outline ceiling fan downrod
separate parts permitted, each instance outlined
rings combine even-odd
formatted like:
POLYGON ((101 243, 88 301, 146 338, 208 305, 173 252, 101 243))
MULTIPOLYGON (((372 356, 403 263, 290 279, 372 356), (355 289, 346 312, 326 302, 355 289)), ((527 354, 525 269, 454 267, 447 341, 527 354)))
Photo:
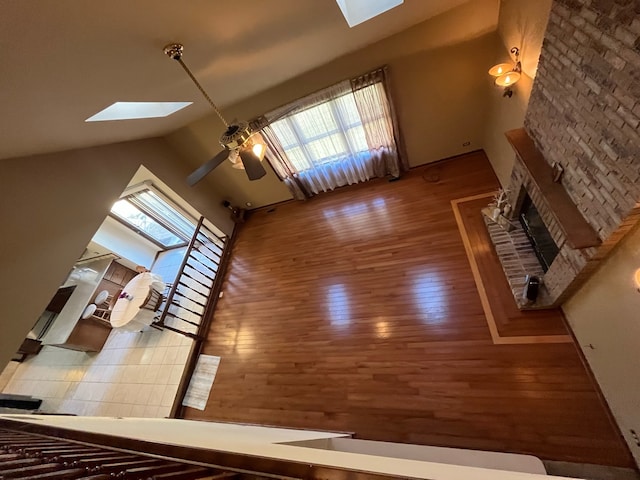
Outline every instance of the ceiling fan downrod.
POLYGON ((166 55, 179 63, 202 94, 209 103, 225 126, 228 128, 229 124, 222 115, 218 108, 183 61, 182 58, 184 50, 184 45, 177 43, 173 43, 165 46, 163 50, 166 55))

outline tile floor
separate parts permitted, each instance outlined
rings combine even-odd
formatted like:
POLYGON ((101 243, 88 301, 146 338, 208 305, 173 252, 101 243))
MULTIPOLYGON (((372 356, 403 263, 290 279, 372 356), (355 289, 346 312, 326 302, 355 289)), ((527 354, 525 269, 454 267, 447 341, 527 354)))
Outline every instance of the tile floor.
POLYGON ((71 413, 79 415, 100 416, 157 417, 168 416, 190 351, 192 340, 170 331, 158 331, 153 329, 141 333, 113 330, 101 352, 90 354, 45 345, 41 352, 18 365, 10 364, 3 375, 9 376, 11 369, 15 370, 2 393, 26 394, 43 399, 41 410, 52 413, 71 413))

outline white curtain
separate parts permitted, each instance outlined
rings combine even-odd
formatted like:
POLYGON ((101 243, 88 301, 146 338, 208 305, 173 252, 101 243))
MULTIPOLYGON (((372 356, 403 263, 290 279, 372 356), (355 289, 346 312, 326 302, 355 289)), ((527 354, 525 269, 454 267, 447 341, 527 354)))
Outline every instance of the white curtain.
POLYGON ((388 175, 398 177, 403 169, 399 154, 397 124, 394 117, 393 107, 387 94, 385 69, 379 69, 355 79, 344 81, 269 113, 257 121, 254 126, 262 129, 270 149, 268 157, 276 172, 288 186, 296 198, 303 198, 338 187, 388 175))

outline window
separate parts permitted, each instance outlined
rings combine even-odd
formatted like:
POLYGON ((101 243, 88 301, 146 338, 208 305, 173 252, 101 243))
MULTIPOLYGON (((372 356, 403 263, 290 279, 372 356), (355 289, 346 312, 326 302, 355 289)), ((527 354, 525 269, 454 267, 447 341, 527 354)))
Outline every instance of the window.
POLYGON ((339 187, 352 184, 387 175, 398 177, 404 165, 401 160, 397 143, 397 123, 393 114, 394 110, 388 92, 386 68, 382 67, 353 79, 342 81, 267 113, 255 121, 261 128, 269 147, 269 162, 295 198, 301 199, 339 187))
POLYGON ((186 245, 195 232, 195 222, 179 211, 155 192, 147 188, 120 199, 114 204, 111 210, 111 215, 139 234, 161 247, 165 249, 186 245))
MULTIPOLYGON (((272 123, 271 127, 277 136, 289 160, 300 171, 308 170, 320 165, 343 160, 354 154, 362 154, 369 151, 362 120, 353 93, 348 93, 279 120, 272 123)), ((376 88, 372 86, 366 88, 376 88)))

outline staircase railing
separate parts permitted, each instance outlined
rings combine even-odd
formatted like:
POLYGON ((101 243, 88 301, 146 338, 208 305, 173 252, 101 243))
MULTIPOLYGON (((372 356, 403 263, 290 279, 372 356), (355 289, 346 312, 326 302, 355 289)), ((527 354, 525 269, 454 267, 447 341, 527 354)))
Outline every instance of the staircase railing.
POLYGON ((211 306, 217 299, 221 282, 221 264, 227 256, 228 237, 219 235, 206 225, 204 217, 200 217, 175 280, 172 285, 161 309, 161 314, 155 326, 176 332, 194 339, 202 339, 206 329, 204 327, 204 318, 211 313, 211 306))

